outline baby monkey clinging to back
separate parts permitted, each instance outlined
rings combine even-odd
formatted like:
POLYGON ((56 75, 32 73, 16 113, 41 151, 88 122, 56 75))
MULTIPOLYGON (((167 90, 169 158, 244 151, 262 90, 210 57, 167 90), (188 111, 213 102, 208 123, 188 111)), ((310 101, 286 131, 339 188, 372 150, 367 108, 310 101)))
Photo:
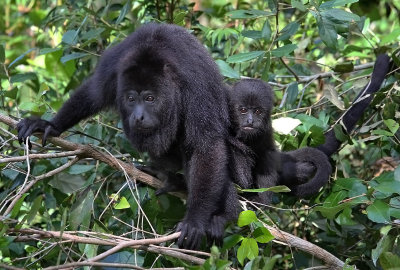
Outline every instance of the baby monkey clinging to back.
MULTIPOLYGON (((327 156, 322 152, 314 148, 308 147, 288 152, 282 152, 277 151, 274 143, 271 119, 271 113, 273 105, 273 93, 271 87, 266 83, 257 79, 246 79, 238 82, 234 85, 229 94, 231 114, 234 124, 234 130, 235 136, 249 147, 254 153, 254 165, 252 169, 252 182, 245 188, 261 188, 270 187, 281 184, 285 184, 292 189, 292 194, 302 197, 316 193, 328 180, 331 173, 332 169, 327 156), (313 178, 308 181, 308 177, 314 173, 313 178)), ((258 200, 264 203, 271 203, 272 192, 264 192, 259 194, 258 200)))

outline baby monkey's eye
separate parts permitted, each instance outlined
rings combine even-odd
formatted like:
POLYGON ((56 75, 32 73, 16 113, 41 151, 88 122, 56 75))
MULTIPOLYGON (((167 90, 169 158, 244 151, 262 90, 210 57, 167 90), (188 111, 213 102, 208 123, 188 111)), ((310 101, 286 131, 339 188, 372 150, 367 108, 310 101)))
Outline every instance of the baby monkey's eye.
POLYGON ((255 112, 256 115, 259 115, 263 112, 259 109, 256 109, 255 112))
POLYGON ((247 108, 243 107, 242 107, 240 108, 239 109, 240 113, 244 114, 248 112, 247 108))
POLYGON ((148 95, 145 99, 145 101, 152 102, 155 100, 155 97, 151 95, 148 95))

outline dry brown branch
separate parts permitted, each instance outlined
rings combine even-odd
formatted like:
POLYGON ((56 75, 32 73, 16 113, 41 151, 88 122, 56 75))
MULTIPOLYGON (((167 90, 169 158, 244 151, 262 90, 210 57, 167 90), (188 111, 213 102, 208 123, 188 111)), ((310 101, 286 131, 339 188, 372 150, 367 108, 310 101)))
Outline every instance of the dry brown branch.
POLYGON ((49 270, 68 269, 74 269, 78 267, 86 266, 99 267, 105 267, 124 268, 133 269, 144 270, 145 268, 140 267, 129 264, 109 263, 89 262, 72 262, 74 263, 69 263, 61 265, 43 268, 43 270, 49 270))
MULTIPOLYGON (((151 186, 155 188, 160 188, 162 185, 161 181, 156 178, 149 175, 137 169, 131 164, 120 160, 110 155, 101 152, 89 145, 84 145, 70 142, 61 138, 57 137, 48 138, 48 142, 60 147, 65 150, 72 151, 76 151, 78 150, 82 152, 78 156, 82 158, 92 158, 103 162, 107 164, 113 168, 121 171, 121 167, 132 178, 145 184, 151 186)), ((0 114, 0 121, 16 129, 17 121, 7 116, 0 114)), ((40 135, 37 136, 40 137, 40 135)))
MULTIPOLYGON (((68 240, 74 243, 85 243, 89 244, 115 246, 105 252, 82 263, 94 263, 95 260, 99 260, 123 248, 129 247, 144 250, 177 258, 196 264, 203 264, 205 260, 183 253, 184 251, 173 250, 162 247, 154 246, 150 244, 164 242, 168 240, 176 239, 180 234, 179 232, 165 237, 151 239, 135 240, 121 240, 120 238, 108 239, 102 239, 90 237, 84 237, 75 235, 65 232, 51 232, 27 229, 17 231, 10 230, 10 232, 19 233, 15 241, 26 241, 36 239, 54 238, 57 240, 68 240)), ((132 164, 121 161, 110 154, 101 152, 88 145, 83 145, 67 141, 61 138, 49 138, 48 141, 68 151, 81 151, 75 158, 92 158, 103 162, 120 171, 125 171, 130 177, 155 188, 159 188, 162 184, 159 180, 136 169, 132 164)), ((280 231, 279 229, 265 225, 279 242, 306 252, 322 260, 332 269, 342 269, 344 263, 333 255, 319 247, 313 244, 288 233, 280 231)), ((0 122, 6 123, 10 126, 15 128, 17 122, 11 118, 0 114, 0 122)), ((177 195, 182 197, 182 193, 177 195)), ((50 268, 54 270, 60 268, 50 268)))
POLYGON ((19 229, 21 230, 10 229, 9 232, 14 233, 18 235, 15 240, 17 242, 24 242, 36 239, 55 239, 56 241, 67 240, 76 243, 100 245, 113 246, 114 247, 99 255, 86 261, 88 262, 92 262, 100 260, 120 250, 120 249, 128 247, 148 251, 154 253, 171 256, 192 263, 201 265, 206 260, 183 253, 186 251, 184 250, 179 250, 156 246, 154 245, 177 239, 181 232, 177 232, 170 235, 157 238, 144 239, 138 240, 133 240, 125 238, 127 240, 121 240, 121 238, 117 237, 113 239, 102 239, 90 237, 84 237, 71 234, 66 232, 50 231, 44 231, 32 229, 19 229))
POLYGON ((0 163, 4 163, 15 162, 25 161, 27 158, 32 159, 40 159, 55 158, 72 156, 79 155, 83 152, 79 149, 74 151, 69 151, 57 153, 37 154, 30 154, 27 156, 12 157, 6 158, 0 158, 0 163))
POLYGON ((335 270, 343 269, 345 263, 339 259, 332 254, 316 245, 302 239, 291 234, 285 232, 273 227, 266 225, 264 225, 271 233, 275 237, 275 241, 278 241, 289 246, 303 251, 307 253, 311 254, 324 262, 330 269, 335 270))

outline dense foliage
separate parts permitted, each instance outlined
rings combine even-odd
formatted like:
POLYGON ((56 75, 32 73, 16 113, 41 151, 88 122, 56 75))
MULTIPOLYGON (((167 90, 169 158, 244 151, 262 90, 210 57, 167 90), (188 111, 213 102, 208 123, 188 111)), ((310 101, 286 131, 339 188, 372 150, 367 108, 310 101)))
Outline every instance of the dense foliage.
MULTIPOLYGON (((5 0, 0 10, 0 114, 16 118, 37 115, 49 120, 79 84, 91 74, 102 52, 120 41, 143 23, 154 21, 178 24, 191 30, 213 55, 228 83, 243 77, 261 78, 275 87, 276 101, 274 112, 275 139, 283 151, 324 143, 323 133, 336 121, 367 82, 376 53, 388 53, 399 67, 400 23, 400 1, 331 0, 205 1, 188 2, 183 0, 129 1, 49 1, 5 0)), ((284 194, 277 196, 274 207, 256 211, 243 212, 238 223, 227 228, 223 248, 211 248, 212 255, 203 266, 196 266, 178 258, 126 248, 100 261, 109 263, 127 263, 144 267, 192 267, 196 269, 223 269, 228 266, 247 269, 299 269, 321 264, 312 255, 271 241, 272 237, 262 224, 275 224, 280 229, 312 242, 359 269, 398 269, 400 262, 399 232, 400 210, 400 151, 399 110, 400 98, 399 71, 390 74, 354 133, 344 138, 345 145, 333 159, 335 170, 329 185, 311 198, 299 200, 284 194)), ((11 158, 24 155, 25 149, 15 139, 16 130, 5 124, 0 124, 0 263, 31 269, 38 269, 91 258, 107 250, 110 246, 82 243, 76 244, 58 239, 40 239, 39 234, 23 238, 23 229, 43 230, 65 232, 78 231, 80 236, 107 234, 135 239, 149 238, 171 232, 184 213, 184 201, 173 195, 154 196, 154 188, 127 179, 126 175, 97 160, 85 159, 75 164, 69 156, 16 161, 11 158), (12 209, 7 208, 20 191, 32 181, 36 182, 16 202, 12 209), (41 177, 69 162, 68 168, 49 177, 41 177)), ((63 136, 67 141, 92 145, 100 151, 107 152, 123 160, 137 164, 146 163, 148 157, 132 148, 124 136, 117 114, 112 111, 106 111, 77 125, 63 136)), ((33 138, 35 143, 31 153, 55 153, 61 150, 51 145, 41 147, 40 140, 33 138)), ((203 251, 211 251, 204 244, 203 251)))

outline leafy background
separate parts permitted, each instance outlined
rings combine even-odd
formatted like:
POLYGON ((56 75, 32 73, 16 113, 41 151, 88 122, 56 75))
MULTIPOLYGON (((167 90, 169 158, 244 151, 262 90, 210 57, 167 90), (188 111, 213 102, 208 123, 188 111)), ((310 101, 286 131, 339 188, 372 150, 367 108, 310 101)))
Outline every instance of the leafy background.
MULTIPOLYGON (((227 82, 231 83, 242 77, 262 78, 274 86, 276 101, 273 117, 276 121, 275 139, 283 151, 322 144, 324 131, 337 120, 368 80, 376 53, 387 52, 399 66, 398 55, 400 38, 399 1, 336 0, 248 1, 163 1, 61 1, 5 0, 0 10, 0 114, 20 118, 35 114, 49 120, 82 81, 90 75, 104 50, 122 40, 142 24, 151 21, 173 23, 189 28, 208 49, 218 64, 227 82), (281 130, 294 122, 293 130, 285 133, 281 130)), ((212 248, 212 255, 203 266, 190 266, 194 269, 223 269, 227 266, 248 269, 300 269, 320 264, 312 255, 272 242, 270 235, 260 224, 265 222, 316 244, 349 264, 362 269, 396 269, 400 265, 399 232, 400 208, 399 123, 399 72, 391 74, 365 114, 359 127, 332 161, 335 167, 330 183, 313 197, 301 200, 285 195, 278 195, 273 206, 263 213, 243 212, 238 223, 227 227, 224 248, 212 248)), ((29 162, 11 162, 9 158, 24 155, 24 149, 15 139, 16 130, 0 123, 0 233, 0 259, 2 263, 32 269, 39 269, 95 256, 108 248, 103 246, 37 240, 17 241, 13 230, 34 229, 57 231, 88 231, 137 238, 150 237, 151 233, 164 234, 171 231, 184 214, 185 206, 181 199, 171 195, 155 197, 153 188, 127 180, 123 174, 98 161, 86 159, 53 176, 37 182, 26 192, 8 214, 6 209, 12 197, 26 182, 27 171, 34 176, 42 175, 72 160, 68 157, 41 159, 29 162)), ((66 133, 65 138, 73 142, 92 145, 117 157, 139 164, 146 163, 148 157, 132 148, 124 137, 117 114, 111 110, 80 123, 66 133)), ((188 263, 175 258, 131 249, 125 249, 106 258, 103 262, 126 263, 146 267, 190 267, 188 263)), ((52 153, 60 150, 51 145, 42 148, 38 139, 32 153, 52 153)))

